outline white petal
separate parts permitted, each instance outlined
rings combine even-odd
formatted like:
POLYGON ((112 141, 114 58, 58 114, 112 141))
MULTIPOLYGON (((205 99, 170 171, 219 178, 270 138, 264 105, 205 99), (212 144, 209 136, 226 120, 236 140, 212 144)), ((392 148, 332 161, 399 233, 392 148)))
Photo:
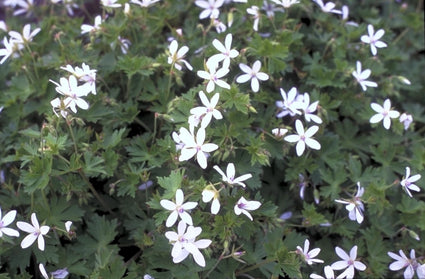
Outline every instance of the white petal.
POLYGON ((0 233, 1 232, 9 236, 19 237, 20 234, 19 233, 17 230, 9 228, 4 228, 4 227, 0 229, 0 233))
POLYGON ((38 237, 38 248, 42 251, 44 251, 45 247, 45 242, 43 236, 40 234, 38 237))
MULTIPOLYGON (((17 211, 15 210, 11 210, 13 211, 9 211, 2 219, 3 227, 7 226, 13 222, 16 216, 17 211)), ((0 219, 1 217, 1 210, 0 212, 0 219)))
POLYGON ((33 233, 28 234, 22 241, 21 244, 21 248, 25 249, 26 248, 27 248, 32 245, 37 238, 37 235, 33 233))
POLYGON ((19 229, 25 232, 30 233, 34 233, 36 230, 33 226, 28 223, 24 222, 18 221, 16 224, 19 229))
POLYGON ((166 227, 170 227, 174 225, 177 220, 178 215, 177 211, 173 211, 169 216, 166 221, 166 227))
POLYGON ((303 153, 305 149, 305 142, 303 141, 298 141, 297 145, 296 146, 296 150, 297 156, 301 156, 303 153))
POLYGON ((344 260, 349 260, 350 258, 346 252, 342 249, 340 247, 336 247, 335 250, 335 251, 339 257, 343 259, 344 260))
POLYGON ((218 199, 214 199, 211 206, 211 213, 215 215, 216 214, 219 212, 220 208, 220 203, 218 199))

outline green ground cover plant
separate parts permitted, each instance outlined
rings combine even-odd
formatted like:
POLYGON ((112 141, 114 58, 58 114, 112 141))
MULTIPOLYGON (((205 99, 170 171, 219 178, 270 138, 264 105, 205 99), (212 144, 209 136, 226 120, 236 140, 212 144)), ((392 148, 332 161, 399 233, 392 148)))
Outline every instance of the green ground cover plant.
POLYGON ((425 97, 424 14, 423 1, 295 0, 208 0, 185 1, 164 0, 3 0, 0 6, 0 153, 0 278, 379 278, 425 278, 425 97))

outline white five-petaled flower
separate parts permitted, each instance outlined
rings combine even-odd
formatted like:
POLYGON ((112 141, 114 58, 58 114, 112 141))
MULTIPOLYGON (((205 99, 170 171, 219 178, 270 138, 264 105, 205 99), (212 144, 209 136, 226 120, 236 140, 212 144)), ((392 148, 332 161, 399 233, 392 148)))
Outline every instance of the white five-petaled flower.
POLYGON ((15 210, 9 211, 7 214, 6 213, 2 219, 2 212, 0 207, 0 238, 5 234, 9 236, 19 237, 19 233, 17 230, 6 227, 11 224, 14 220, 16 216, 17 211, 15 210))
POLYGON ((353 221, 357 221, 359 224, 363 222, 364 218, 363 212, 364 210, 364 206, 361 200, 361 196, 362 197, 364 193, 364 189, 365 188, 361 187, 360 182, 357 182, 358 189, 356 195, 350 200, 334 200, 339 203, 346 204, 346 210, 349 211, 349 219, 353 221))
MULTIPOLYGON (((396 261, 392 263, 389 265, 389 269, 393 271, 397 271, 401 269, 406 268, 403 275, 404 275, 404 279, 409 279, 413 278, 417 264, 417 262, 415 256, 415 250, 411 248, 410 255, 410 260, 401 249, 399 252, 400 256, 392 252, 388 252, 387 254, 396 261)), ((419 273, 418 275, 419 278, 422 279, 422 277, 419 277, 419 273)))
POLYGON ((361 36, 361 41, 365 43, 370 44, 371 53, 375 56, 377 53, 377 48, 383 48, 387 47, 387 44, 379 40, 385 33, 384 29, 379 29, 375 34, 373 25, 369 24, 367 28, 368 30, 368 35, 365 35, 361 36))
POLYGON ((248 201, 243 197, 241 197, 238 201, 234 207, 234 211, 236 215, 240 215, 242 213, 248 217, 252 222, 254 220, 249 212, 250 211, 258 209, 261 205, 261 203, 257 201, 248 201))
POLYGON ((36 216, 36 213, 32 213, 31 216, 31 221, 32 225, 28 223, 19 221, 16 224, 19 229, 23 231, 28 233, 28 235, 22 240, 21 245, 23 249, 27 248, 33 244, 37 239, 38 242, 38 248, 42 251, 44 251, 45 246, 45 242, 43 236, 48 234, 50 227, 45 225, 40 227, 39 223, 36 216))
POLYGON ((310 127, 305 132, 303 125, 301 121, 297 119, 295 123, 297 134, 289 135, 284 138, 285 141, 292 142, 297 142, 296 149, 297 156, 301 156, 303 153, 305 149, 306 145, 311 148, 317 150, 319 150, 321 147, 320 143, 316 140, 311 138, 319 129, 319 127, 315 125, 310 127))
POLYGON ((271 1, 279 5, 280 5, 284 8, 288 8, 295 4, 299 3, 299 0, 273 0, 271 1))
POLYGON ((194 5, 196 5, 204 10, 200 13, 199 18, 202 19, 209 18, 207 17, 214 19, 218 18, 220 13, 219 8, 223 5, 224 1, 225 0, 196 0, 194 5))
POLYGON ((413 183, 417 181, 421 178, 421 175, 419 174, 415 174, 417 175, 410 176, 410 168, 408 167, 406 167, 406 173, 401 182, 400 183, 402 187, 407 193, 410 197, 412 197, 412 193, 411 195, 410 190, 418 192, 420 192, 420 188, 416 185, 413 183))
POLYGON ((366 70, 362 71, 362 66, 360 61, 357 61, 356 64, 356 71, 353 71, 352 74, 356 79, 357 81, 361 86, 363 91, 367 91, 367 87, 376 87, 378 86, 376 82, 371 81, 367 80, 371 74, 371 70, 369 69, 364 69, 366 70))
POLYGON ((18 57, 19 55, 18 51, 24 48, 24 45, 22 44, 18 44, 12 37, 9 41, 7 37, 4 37, 3 40, 4 49, 0 49, 0 56, 4 56, 3 57, 0 61, 0 64, 3 64, 7 59, 8 58, 13 55, 13 57, 18 57))
POLYGON ((70 65, 69 64, 65 67, 59 67, 62 69, 67 71, 76 76, 76 78, 80 81, 85 82, 83 83, 85 84, 81 86, 87 87, 87 89, 88 93, 92 92, 92 94, 96 95, 96 74, 97 70, 95 69, 90 69, 90 66, 86 64, 83 61, 81 68, 77 66, 76 65, 75 69, 70 65))
POLYGON ((346 270, 337 277, 340 278, 345 278, 350 279, 354 278, 355 269, 362 271, 366 270, 366 265, 356 260, 357 256, 357 246, 353 246, 351 250, 350 251, 350 255, 349 255, 342 249, 338 247, 334 248, 337 254, 342 260, 334 263, 331 266, 333 270, 340 270, 344 269, 346 270))
POLYGON ((212 200, 211 208, 211 212, 212 214, 216 214, 219 212, 220 208, 219 195, 219 191, 218 191, 212 186, 213 187, 208 187, 203 190, 202 195, 202 201, 206 203, 211 201, 212 200))
POLYGON ((175 68, 181 71, 182 67, 181 63, 183 63, 186 67, 188 69, 192 72, 193 68, 184 58, 189 49, 187 46, 182 46, 179 50, 178 47, 178 43, 175 39, 170 43, 169 48, 169 50, 170 54, 168 58, 168 64, 174 64, 175 68))
POLYGON ((186 222, 180 221, 177 228, 177 233, 173 231, 167 231, 165 234, 166 238, 172 243, 173 243, 173 247, 171 253, 174 263, 178 263, 182 261, 191 253, 196 263, 202 267, 206 265, 204 256, 202 254, 198 249, 204 249, 208 247, 213 241, 206 239, 195 240, 197 236, 201 234, 203 228, 199 227, 187 226, 186 222))
POLYGON ((273 135, 277 138, 282 138, 288 131, 288 129, 282 128, 273 128, 275 129, 271 129, 273 130, 271 131, 273 135))
POLYGON ((325 5, 324 2, 321 0, 313 0, 313 2, 315 2, 320 7, 322 11, 326 13, 331 13, 340 14, 343 13, 339 10, 336 10, 334 9, 336 5, 332 2, 327 2, 325 5))
POLYGON ((230 89, 230 85, 226 82, 220 79, 225 76, 229 73, 229 68, 225 68, 223 67, 217 70, 217 65, 211 61, 211 63, 207 63, 207 67, 209 71, 209 72, 201 70, 197 71, 197 75, 202 78, 208 81, 207 85, 206 90, 209 94, 211 92, 215 89, 215 85, 217 85, 221 87, 226 89, 230 89))
POLYGON ((381 121, 382 120, 383 121, 383 125, 385 129, 389 129, 391 125, 391 118, 395 118, 399 117, 400 113, 398 111, 392 110, 391 109, 391 101, 387 98, 384 102, 383 106, 380 105, 376 103, 371 103, 371 108, 378 113, 374 115, 369 119, 370 123, 377 123, 381 121))
POLYGON ((303 110, 305 119, 308 122, 312 121, 318 124, 321 124, 322 122, 321 118, 313 113, 315 112, 318 106, 319 102, 320 101, 316 101, 311 104, 310 103, 310 98, 308 93, 304 93, 304 96, 303 101, 301 104, 301 109, 303 110))
POLYGON ((328 265, 324 267, 324 271, 325 275, 324 277, 313 273, 313 274, 310 275, 310 278, 315 279, 335 279, 335 275, 333 269, 328 265))
POLYGON ((94 24, 93 26, 86 24, 82 24, 81 27, 81 34, 89 33, 93 33, 99 30, 100 30, 100 26, 102 23, 102 17, 99 15, 97 15, 94 20, 94 24))
POLYGON ((236 58, 239 54, 240 53, 236 50, 231 48, 232 40, 232 34, 228 33, 230 34, 226 34, 224 46, 219 40, 215 39, 214 39, 212 43, 217 50, 221 52, 212 56, 208 59, 212 63, 218 64, 219 62, 223 61, 223 68, 228 68, 230 65, 230 59, 232 58, 236 58))
POLYGON ((307 263, 307 264, 311 265, 314 263, 324 263, 324 261, 319 259, 313 259, 320 253, 321 249, 319 248, 312 249, 310 252, 309 249, 310 243, 308 239, 306 239, 304 245, 304 249, 303 249, 299 246, 297 246, 297 250, 296 253, 301 255, 303 258, 307 263))
POLYGON ((220 95, 221 94, 217 93, 211 98, 211 101, 209 101, 204 92, 200 90, 199 95, 201 101, 204 106, 202 107, 197 107, 190 109, 190 113, 196 116, 200 119, 202 119, 201 122, 201 126, 202 128, 206 128, 209 124, 212 118, 213 117, 218 120, 222 119, 223 117, 220 111, 219 111, 215 108, 219 100, 220 95))
POLYGON ((293 116, 297 115, 295 114, 301 115, 301 111, 298 110, 303 108, 303 106, 302 101, 303 103, 303 95, 299 95, 296 87, 292 87, 288 93, 286 93, 281 87, 280 89, 280 93, 283 99, 283 101, 279 100, 280 101, 276 101, 276 105, 279 109, 283 110, 277 114, 276 118, 281 118, 287 115, 293 116))
POLYGON ((166 223, 166 227, 171 227, 176 221, 179 216, 183 222, 189 225, 193 225, 192 219, 190 215, 187 211, 192 209, 197 206, 197 202, 188 202, 184 203, 184 194, 181 189, 177 189, 176 194, 176 202, 169 201, 164 199, 160 201, 161 206, 166 209, 171 211, 171 213, 167 219, 166 223))
POLYGON ((413 122, 413 118, 412 115, 404 113, 400 115, 399 120, 404 126, 404 130, 407 130, 412 122, 413 122))
POLYGON ((65 106, 70 108, 74 113, 77 113, 76 105, 77 106, 82 109, 86 110, 89 108, 89 104, 81 97, 87 96, 91 89, 86 86, 79 86, 77 80, 75 76, 71 75, 68 79, 62 77, 59 84, 52 80, 48 80, 56 85, 56 91, 60 94, 65 96, 64 102, 65 106))
POLYGON ((252 6, 246 10, 248 14, 253 15, 254 21, 253 25, 253 29, 254 31, 258 31, 258 27, 260 18, 261 15, 260 10, 258 6, 252 5, 254 6, 252 6))
POLYGON ((254 92, 258 92, 259 90, 259 80, 260 80, 264 81, 269 79, 269 77, 266 73, 262 72, 260 72, 261 66, 261 62, 258 60, 253 63, 252 69, 251 68, 245 64, 241 63, 239 65, 240 68, 245 74, 240 75, 236 80, 237 83, 244 83, 250 80, 251 80, 251 88, 254 92))
POLYGON ((250 174, 245 174, 236 178, 235 177, 235 167, 233 163, 229 163, 227 166, 226 171, 226 175, 216 164, 213 168, 222 176, 222 180, 230 185, 237 184, 243 187, 247 187, 246 186, 243 182, 244 181, 251 178, 253 176, 250 174))
POLYGON ((27 44, 27 43, 32 41, 32 39, 42 30, 39 28, 34 29, 31 33, 31 26, 30 24, 26 24, 23 29, 22 35, 19 33, 15 31, 10 31, 9 34, 12 40, 13 39, 16 43, 21 44, 27 44))
POLYGON ((196 136, 196 140, 193 133, 189 132, 185 127, 180 128, 180 133, 179 137, 184 144, 184 146, 181 150, 181 154, 178 161, 185 161, 190 159, 196 155, 197 161, 201 168, 205 169, 207 166, 207 154, 218 149, 218 145, 211 143, 204 143, 205 139, 205 129, 201 127, 198 130, 196 136))

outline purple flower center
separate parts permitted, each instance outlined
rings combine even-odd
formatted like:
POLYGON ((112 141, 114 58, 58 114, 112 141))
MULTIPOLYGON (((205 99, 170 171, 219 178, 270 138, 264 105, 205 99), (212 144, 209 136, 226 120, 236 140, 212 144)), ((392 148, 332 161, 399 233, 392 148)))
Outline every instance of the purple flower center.
POLYGON ((238 206, 238 208, 242 208, 242 210, 245 206, 245 204, 243 203, 239 203, 238 206))

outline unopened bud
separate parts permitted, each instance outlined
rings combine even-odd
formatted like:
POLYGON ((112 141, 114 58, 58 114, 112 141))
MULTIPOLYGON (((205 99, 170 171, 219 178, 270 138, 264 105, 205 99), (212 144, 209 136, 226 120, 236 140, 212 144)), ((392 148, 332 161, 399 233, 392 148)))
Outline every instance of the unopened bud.
POLYGON ((420 241, 420 239, 419 235, 415 232, 411 230, 408 230, 408 232, 409 236, 418 241, 420 241))

